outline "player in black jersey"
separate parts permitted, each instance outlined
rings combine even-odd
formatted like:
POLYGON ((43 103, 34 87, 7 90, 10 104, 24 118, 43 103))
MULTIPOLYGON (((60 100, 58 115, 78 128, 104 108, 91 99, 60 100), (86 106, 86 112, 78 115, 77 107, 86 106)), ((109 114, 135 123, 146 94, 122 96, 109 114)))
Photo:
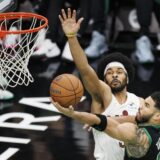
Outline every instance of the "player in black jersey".
POLYGON ((98 130, 100 131, 104 131, 105 132, 112 137, 117 139, 123 141, 125 145, 127 154, 128 156, 127 160, 137 160, 135 159, 142 160, 160 160, 160 92, 155 92, 143 101, 142 102, 141 106, 136 116, 136 117, 131 116, 121 117, 107 117, 103 115, 99 114, 97 115, 89 113, 83 112, 74 111, 73 107, 71 106, 68 108, 64 108, 57 103, 52 102, 60 112, 67 116, 77 120, 83 123, 86 123, 98 130))

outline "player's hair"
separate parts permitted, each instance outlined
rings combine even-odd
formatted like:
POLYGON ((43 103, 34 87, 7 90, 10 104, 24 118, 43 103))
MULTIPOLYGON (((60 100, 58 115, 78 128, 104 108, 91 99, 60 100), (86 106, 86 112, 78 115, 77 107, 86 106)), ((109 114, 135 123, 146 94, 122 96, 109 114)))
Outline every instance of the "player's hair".
POLYGON ((151 94, 151 98, 153 99, 155 103, 155 107, 160 110, 160 92, 158 91, 156 92, 155 92, 151 94))
POLYGON ((129 83, 133 81, 134 80, 135 72, 134 66, 133 63, 128 57, 121 53, 117 52, 112 52, 114 53, 111 53, 101 59, 98 66, 97 71, 98 77, 102 80, 104 80, 104 70, 107 64, 109 64, 111 62, 116 61, 122 63, 127 71, 129 80, 129 83))

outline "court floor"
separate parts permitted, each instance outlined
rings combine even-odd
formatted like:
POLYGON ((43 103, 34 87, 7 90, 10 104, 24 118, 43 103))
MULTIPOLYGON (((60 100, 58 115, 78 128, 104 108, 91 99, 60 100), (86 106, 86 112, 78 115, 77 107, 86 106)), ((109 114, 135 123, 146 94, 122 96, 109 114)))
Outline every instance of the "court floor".
MULTIPOLYGON (((49 102, 49 86, 54 76, 64 73, 71 73, 80 76, 74 64, 75 63, 60 60, 60 58, 47 60, 43 58, 38 59, 30 59, 29 68, 34 78, 34 83, 32 83, 28 86, 19 86, 15 88, 8 88, 16 95, 12 101, 0 102, 0 160, 10 159, 11 160, 76 160, 94 160, 93 155, 94 143, 92 134, 82 129, 83 125, 60 114, 49 102)), ((128 87, 129 91, 133 92, 140 96, 144 97, 148 95, 152 92, 160 89, 160 76, 159 72, 160 64, 157 58, 155 65, 135 65, 136 69, 136 75, 135 82, 128 87)), ((86 92, 85 93, 83 101, 79 103, 76 110, 90 111, 90 98, 86 92)), ((98 60, 93 60, 89 63, 96 69, 98 60)))

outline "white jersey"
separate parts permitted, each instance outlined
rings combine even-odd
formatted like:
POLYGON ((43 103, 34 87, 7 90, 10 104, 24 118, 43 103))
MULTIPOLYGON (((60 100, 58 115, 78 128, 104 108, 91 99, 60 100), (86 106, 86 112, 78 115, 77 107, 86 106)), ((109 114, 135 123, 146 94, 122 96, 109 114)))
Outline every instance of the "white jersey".
MULTIPOLYGON (((94 155, 96 159, 97 160, 123 160, 124 158, 124 149, 123 142, 121 142, 117 140, 112 138, 105 133, 103 132, 98 131, 94 129, 93 128, 93 132, 95 143, 94 155)), ((102 114, 105 115, 115 116, 126 115, 136 115, 137 112, 140 105, 140 99, 136 95, 127 92, 127 99, 125 103, 123 104, 119 104, 119 103, 113 94, 111 102, 109 105, 106 109, 102 114)))

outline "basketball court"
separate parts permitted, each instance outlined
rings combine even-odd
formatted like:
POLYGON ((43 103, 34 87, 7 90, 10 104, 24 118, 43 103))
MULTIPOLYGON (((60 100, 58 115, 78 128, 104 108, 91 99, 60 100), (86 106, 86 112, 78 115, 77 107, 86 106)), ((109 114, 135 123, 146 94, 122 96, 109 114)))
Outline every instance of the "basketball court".
MULTIPOLYGON (((36 58, 31 57, 28 62, 28 71, 32 78, 28 85, 17 85, 16 87, 8 86, 7 89, 14 93, 14 99, 7 101, 0 101, 0 160, 93 160, 93 151, 94 143, 92 134, 82 129, 83 125, 75 121, 60 114, 50 102, 49 96, 50 96, 49 90, 52 79, 63 73, 70 73, 79 77, 79 74, 73 62, 69 62, 61 59, 62 58, 52 59, 47 59, 42 57, 36 58)), ((136 75, 134 83, 129 86, 129 91, 143 97, 148 96, 152 92, 160 89, 160 76, 159 71, 160 65, 157 53, 155 53, 157 60, 154 65, 146 64, 148 65, 135 65, 136 69, 136 75)), ((80 103, 76 107, 77 110, 90 111, 90 98, 85 91, 80 103)), ((121 46, 121 51, 128 52, 128 48, 125 48, 126 44, 122 39, 124 46, 120 45, 121 37, 119 37, 119 41, 117 41, 115 46, 117 47, 121 46)), ((92 67, 96 69, 98 60, 89 60, 92 67)), ((14 82, 16 85, 18 80, 14 82)), ((131 54, 132 49, 131 47, 130 52, 131 54)))

